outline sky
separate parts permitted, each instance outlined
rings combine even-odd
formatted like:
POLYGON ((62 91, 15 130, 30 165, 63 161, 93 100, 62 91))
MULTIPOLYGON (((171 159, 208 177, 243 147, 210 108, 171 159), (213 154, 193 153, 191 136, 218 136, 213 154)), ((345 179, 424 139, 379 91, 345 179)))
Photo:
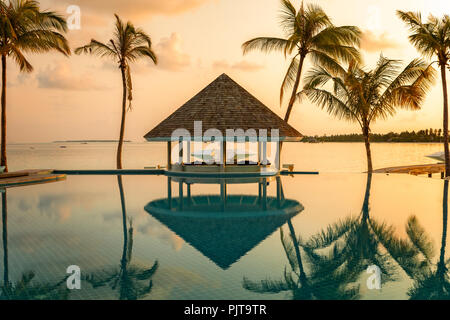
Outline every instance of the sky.
MULTIPOLYGON (((112 36, 115 12, 124 20, 129 20, 149 34, 159 61, 157 66, 146 60, 131 65, 133 77, 133 110, 127 113, 125 139, 142 142, 145 134, 222 73, 226 73, 283 118, 287 105, 287 99, 280 105, 279 98, 280 86, 289 62, 282 53, 273 52, 268 54, 257 52, 242 55, 241 43, 258 36, 283 36, 279 22, 280 4, 278 0, 40 0, 42 10, 56 11, 70 18, 68 7, 78 5, 81 14, 80 29, 68 31, 67 36, 72 49, 87 44, 92 38, 106 43, 112 36)), ((118 139, 121 111, 121 77, 116 61, 87 55, 66 57, 56 52, 37 55, 27 55, 35 70, 29 74, 20 73, 12 60, 8 60, 7 100, 8 142, 14 143, 88 139, 118 139)), ((430 13, 441 16, 450 13, 450 2, 446 0, 318 0, 304 2, 318 4, 326 11, 335 25, 356 25, 364 32, 362 50, 365 67, 373 67, 381 53, 388 58, 403 60, 405 65, 413 59, 420 56, 408 41, 408 29, 395 15, 395 10, 420 11, 425 18, 430 13)), ((399 111, 395 117, 372 124, 372 132, 381 133, 392 131, 416 130, 442 127, 442 93, 439 77, 420 111, 399 111)), ((360 132, 357 124, 336 119, 305 99, 295 105, 289 123, 304 135, 316 135, 360 132)), ((300 0, 292 0, 296 7, 300 6, 300 0)), ((307 62, 304 71, 313 65, 307 62)))

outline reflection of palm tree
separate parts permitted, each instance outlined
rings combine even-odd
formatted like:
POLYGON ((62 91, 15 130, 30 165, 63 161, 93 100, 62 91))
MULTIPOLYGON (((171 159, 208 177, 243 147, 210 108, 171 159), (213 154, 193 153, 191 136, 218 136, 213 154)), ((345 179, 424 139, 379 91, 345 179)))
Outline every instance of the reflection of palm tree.
POLYGON ((99 273, 88 275, 86 279, 94 288, 101 287, 109 284, 113 290, 119 289, 119 300, 134 300, 142 298, 149 294, 152 288, 152 281, 151 279, 158 267, 158 263, 156 260, 151 268, 148 269, 139 267, 135 265, 131 265, 133 240, 133 233, 132 220, 129 218, 129 227, 127 227, 127 217, 124 192, 123 189, 122 178, 119 174, 118 181, 121 202, 123 223, 123 234, 124 240, 122 256, 119 270, 105 271, 99 273))
POLYGON ((290 239, 282 237, 282 243, 291 267, 291 273, 285 272, 285 281, 274 283, 275 282, 264 281, 259 284, 244 280, 244 285, 247 289, 258 292, 279 292, 283 290, 292 290, 294 299, 350 299, 357 298, 359 293, 358 287, 351 284, 356 282, 360 274, 371 264, 379 266, 385 278, 390 279, 394 271, 385 254, 380 252, 377 240, 371 227, 371 221, 369 213, 370 208, 369 203, 372 178, 370 172, 367 176, 366 188, 360 217, 350 217, 329 226, 318 234, 313 236, 307 241, 303 241, 295 236, 294 228, 289 220, 290 239), (307 276, 302 263, 300 247, 309 265, 309 276, 307 276), (317 253, 325 249, 327 253, 317 253), (297 281, 292 281, 294 274, 297 281))
POLYGON ((318 265, 325 269, 338 270, 342 268, 355 275, 355 277, 365 271, 369 265, 374 264, 380 268, 385 281, 393 279, 394 268, 389 259, 388 255, 382 252, 374 227, 378 227, 377 231, 384 230, 385 226, 378 226, 370 216, 370 194, 372 178, 372 173, 367 175, 366 187, 362 209, 360 215, 356 217, 350 217, 344 220, 331 225, 324 231, 314 236, 306 243, 309 253, 313 260, 317 260, 318 265), (323 255, 316 253, 316 250, 322 250, 330 249, 330 255, 334 259, 328 259, 321 263, 324 259, 323 255))
MULTIPOLYGON (((259 293, 270 293, 291 292, 293 300, 326 299, 352 299, 357 297, 358 289, 351 287, 349 288, 345 285, 354 280, 354 274, 348 272, 335 270, 331 273, 318 265, 314 265, 319 261, 312 261, 310 253, 300 239, 297 239, 294 229, 289 219, 288 224, 290 235, 285 237, 283 230, 280 228, 281 241, 291 269, 285 268, 283 279, 278 281, 266 280, 255 282, 244 278, 243 285, 247 290, 259 293), (303 258, 311 265, 309 275, 305 270, 303 258), (302 252, 304 255, 302 259, 302 252)), ((323 266, 325 265, 324 260, 329 260, 325 258, 319 263, 323 266)), ((328 258, 333 259, 334 257, 328 258)))
MULTIPOLYGON (((441 246, 439 259, 434 267, 432 260, 434 255, 432 242, 425 233, 425 231, 418 223, 416 217, 413 216, 409 218, 407 226, 407 240, 398 240, 390 241, 395 245, 387 245, 388 250, 395 252, 398 247, 394 244, 401 243, 410 248, 409 251, 415 254, 411 256, 407 256, 403 259, 399 260, 399 264, 414 282, 413 286, 408 293, 411 299, 450 299, 450 280, 448 270, 450 264, 450 260, 445 260, 445 252, 447 237, 448 205, 448 180, 444 181, 443 204, 443 224, 441 246)), ((392 236, 387 238, 392 240, 392 236)))
POLYGON ((33 280, 36 274, 32 271, 24 272, 18 282, 12 283, 9 279, 8 249, 7 236, 7 194, 5 189, 2 193, 2 230, 3 250, 4 254, 3 259, 4 268, 3 281, 3 286, 0 287, 0 300, 47 300, 68 299, 68 289, 62 286, 66 279, 66 278, 54 284, 45 284, 35 283, 33 280))

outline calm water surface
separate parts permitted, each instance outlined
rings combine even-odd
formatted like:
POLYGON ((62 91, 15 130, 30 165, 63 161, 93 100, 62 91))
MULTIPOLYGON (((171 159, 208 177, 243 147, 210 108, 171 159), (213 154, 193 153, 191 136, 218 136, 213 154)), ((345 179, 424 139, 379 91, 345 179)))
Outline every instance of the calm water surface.
MULTIPOLYGON (((98 169, 115 168, 115 160, 116 144, 110 143, 91 143, 87 144, 73 143, 44 143, 42 144, 17 144, 9 146, 8 153, 10 170, 41 167, 61 169, 98 169)), ((307 170, 325 172, 362 172, 366 170, 366 157, 363 143, 319 143, 315 144, 303 143, 285 143, 283 147, 282 163, 294 163, 297 170, 307 170)), ((374 168, 414 164, 436 163, 437 161, 424 156, 443 150, 442 145, 435 143, 372 143, 372 151, 374 168)), ((123 162, 125 168, 141 169, 145 166, 166 165, 166 143, 126 143, 124 147, 123 162)))
MULTIPOLYGON (((2 297, 17 298, 123 299, 130 298, 153 299, 381 299, 448 298, 449 286, 448 269, 447 204, 448 183, 441 180, 401 175, 369 175, 358 173, 364 170, 364 151, 361 144, 297 144, 299 150, 286 148, 285 158, 294 159, 298 170, 321 170, 321 175, 282 176, 281 183, 285 199, 298 204, 297 212, 288 214, 275 207, 276 183, 271 180, 268 189, 270 216, 257 207, 258 184, 254 183, 228 185, 229 205, 236 209, 237 200, 249 215, 224 218, 213 214, 198 218, 186 218, 186 212, 201 205, 201 200, 216 199, 220 192, 220 184, 193 184, 191 190, 195 203, 185 204, 182 211, 177 205, 178 185, 172 182, 173 205, 170 211, 166 205, 168 179, 164 176, 69 176, 66 181, 9 189, 2 196, 2 245, 0 249, 2 297), (71 265, 80 266, 83 280, 81 290, 65 290, 66 268, 71 265), (367 267, 377 265, 381 271, 381 289, 369 289, 367 267), (148 209, 153 202, 163 204, 158 213, 148 209)), ((65 150, 51 144, 36 145, 15 145, 10 148, 10 164, 20 167, 92 168, 113 167, 114 145, 69 145, 65 150)), ((440 146, 431 144, 374 144, 375 167, 416 163, 433 163, 422 156, 440 150, 440 146)), ((128 144, 126 153, 126 166, 138 168, 158 162, 158 153, 164 154, 164 145, 153 147, 146 144, 128 144)))

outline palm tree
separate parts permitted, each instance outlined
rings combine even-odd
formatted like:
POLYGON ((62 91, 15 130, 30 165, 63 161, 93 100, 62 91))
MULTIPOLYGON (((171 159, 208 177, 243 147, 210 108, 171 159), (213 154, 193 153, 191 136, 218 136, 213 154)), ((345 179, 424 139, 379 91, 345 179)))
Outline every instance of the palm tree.
POLYGON ((122 170, 122 149, 124 136, 126 112, 131 109, 132 93, 132 81, 131 77, 130 64, 141 58, 149 58, 153 63, 157 64, 157 58, 152 49, 152 43, 150 37, 141 29, 137 28, 130 22, 124 24, 117 14, 115 16, 116 20, 114 38, 105 43, 92 39, 88 45, 76 49, 74 53, 78 54, 85 53, 97 55, 97 56, 111 58, 117 62, 121 71, 123 92, 122 105, 122 114, 119 141, 117 151, 117 168, 122 170), (127 98, 129 103, 128 110, 126 106, 127 98))
POLYGON ((144 268, 131 264, 132 257, 133 237, 133 228, 131 218, 129 221, 129 228, 127 222, 127 216, 122 178, 119 174, 118 177, 118 183, 121 202, 123 230, 123 236, 124 240, 121 260, 119 269, 105 270, 95 273, 87 275, 85 279, 95 288, 102 287, 108 284, 114 290, 119 289, 119 300, 136 300, 144 297, 150 293, 152 289, 153 283, 151 279, 158 267, 158 260, 149 268, 144 268))
POLYGON ((66 39, 60 32, 66 32, 67 28, 65 19, 56 13, 49 11, 41 11, 37 1, 27 0, 11 0, 7 3, 1 0, 0 5, 0 50, 2 66, 2 84, 1 107, 1 138, 0 165, 5 166, 5 171, 7 171, 6 140, 6 78, 7 58, 11 57, 22 72, 31 72, 33 67, 24 55, 26 53, 42 53, 54 50, 65 55, 70 55, 70 49, 66 39))
POLYGON ((331 68, 335 67, 337 59, 347 62, 351 60, 360 60, 360 53, 354 46, 359 46, 361 35, 360 30, 354 26, 341 26, 337 27, 333 25, 330 19, 322 9, 318 5, 309 4, 304 9, 303 0, 298 12, 290 0, 282 0, 281 21, 281 26, 287 38, 267 37, 258 37, 245 42, 242 46, 244 55, 253 50, 261 50, 262 52, 279 51, 283 52, 285 56, 294 54, 281 86, 280 95, 280 104, 282 103, 284 91, 291 88, 292 92, 290 98, 284 120, 288 121, 294 104, 301 77, 303 65, 306 57, 310 56, 313 61, 319 64, 331 68))
POLYGON ((448 101, 446 77, 446 70, 449 66, 450 56, 450 17, 446 14, 440 19, 432 15, 430 15, 426 23, 422 23, 422 18, 420 13, 397 11, 399 18, 407 24, 411 32, 409 40, 423 56, 428 58, 437 57, 437 61, 440 68, 443 94, 443 133, 445 160, 445 172, 446 176, 450 176, 450 154, 448 142, 448 101))
POLYGON ((419 110, 426 94, 435 76, 435 70, 429 65, 419 59, 414 59, 400 72, 400 60, 393 60, 380 56, 377 64, 374 69, 366 71, 355 61, 350 62, 347 69, 343 67, 328 68, 327 66, 316 66, 306 75, 304 89, 299 93, 299 97, 305 95, 313 102, 318 104, 321 108, 325 109, 332 115, 340 119, 356 122, 360 125, 365 142, 367 161, 367 169, 369 173, 373 171, 369 136, 371 124, 377 120, 384 119, 395 114, 397 107, 414 110, 419 110), (332 89, 329 91, 323 86, 332 83, 332 89))

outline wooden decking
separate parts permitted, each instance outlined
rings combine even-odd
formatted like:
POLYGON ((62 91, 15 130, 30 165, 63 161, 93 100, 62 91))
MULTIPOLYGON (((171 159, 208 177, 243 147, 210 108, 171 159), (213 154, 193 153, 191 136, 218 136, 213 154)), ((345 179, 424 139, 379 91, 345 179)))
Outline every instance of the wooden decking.
POLYGON ((374 170, 374 173, 403 173, 415 175, 420 175, 427 174, 430 178, 433 174, 440 173, 442 178, 443 178, 445 167, 444 163, 437 163, 435 164, 415 165, 405 166, 391 167, 374 170))
POLYGON ((24 170, 12 172, 4 173, 0 174, 0 188, 7 188, 20 186, 34 184, 53 182, 63 180, 66 178, 66 174, 56 174, 50 169, 37 169, 35 170, 24 170))

